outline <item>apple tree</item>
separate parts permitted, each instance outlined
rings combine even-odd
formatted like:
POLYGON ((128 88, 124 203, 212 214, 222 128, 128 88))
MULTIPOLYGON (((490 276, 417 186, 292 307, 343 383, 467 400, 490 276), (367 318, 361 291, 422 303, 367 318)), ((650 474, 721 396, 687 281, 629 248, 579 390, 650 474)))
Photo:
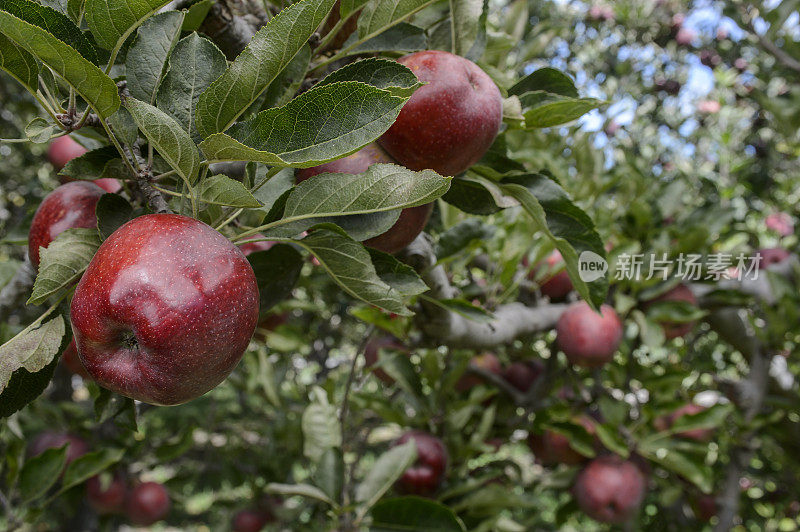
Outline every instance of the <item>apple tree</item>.
POLYGON ((235 0, 0 0, 0 177, 0 372, 1 522, 7 529, 111 530, 123 525, 192 530, 331 530, 748 529, 795 530, 800 524, 797 334, 796 180, 800 118, 798 22, 790 3, 638 1, 612 3, 511 0, 300 0, 294 3, 235 0))

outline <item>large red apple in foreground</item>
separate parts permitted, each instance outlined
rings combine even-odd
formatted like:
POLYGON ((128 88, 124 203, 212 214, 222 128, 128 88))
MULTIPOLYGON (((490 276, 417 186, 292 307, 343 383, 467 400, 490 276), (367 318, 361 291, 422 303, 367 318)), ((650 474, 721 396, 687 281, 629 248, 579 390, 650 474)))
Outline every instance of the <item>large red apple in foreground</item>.
MULTIPOLYGON (((389 253, 396 253, 403 249, 421 233, 427 223, 433 208, 433 203, 425 205, 403 209, 398 219, 390 229, 382 234, 364 241, 364 245, 389 253)), ((377 143, 371 143, 360 150, 346 157, 314 167, 299 170, 296 175, 296 180, 300 182, 322 173, 340 173, 357 174, 365 171, 374 164, 383 163, 396 163, 377 143)))
POLYGON ((97 226, 95 208, 98 201, 105 192, 102 188, 89 181, 75 181, 60 186, 46 196, 37 209, 32 221, 29 233, 29 256, 32 264, 38 268, 40 258, 39 253, 40 247, 46 248, 59 234, 68 229, 75 228, 92 228, 97 226))
POLYGON ((642 503, 646 487, 646 477, 633 462, 624 460, 615 454, 596 458, 587 465, 578 476, 574 486, 574 494, 580 508, 589 516, 598 521, 608 523, 623 523, 634 516, 642 503))
POLYGON ((480 160, 495 139, 502 121, 502 97, 496 85, 484 71, 467 59, 444 51, 432 50, 418 52, 402 57, 398 61, 408 67, 425 85, 417 89, 402 109, 394 124, 379 140, 384 149, 401 164, 413 170, 431 169, 444 176, 453 176, 463 172, 480 160))
POLYGON ((169 512, 170 506, 171 505, 169 495, 165 487, 161 484, 153 482, 145 482, 135 487, 128 496, 126 503, 125 511, 127 516, 135 525, 148 526, 165 518, 169 512))
POLYGON ((51 164, 59 171, 71 160, 82 155, 88 151, 69 136, 65 135, 53 140, 48 147, 47 156, 51 164))
POLYGON ((411 431, 404 434, 395 442, 395 446, 401 445, 412 439, 416 443, 418 455, 417 460, 411 467, 406 470, 398 481, 398 488, 405 493, 426 496, 432 495, 438 488, 443 480, 448 460, 448 454, 444 444, 439 438, 422 431, 411 431))
POLYGON ((586 302, 582 301, 571 305, 560 318, 557 324, 557 338, 558 344, 571 363, 579 366, 591 368, 600 367, 612 360, 622 340, 623 330, 622 323, 613 308, 608 305, 601 305, 601 314, 596 313, 586 302))
POLYGON ((183 403, 204 394, 225 379, 239 361, 251 338, 258 319, 259 295, 253 270, 241 251, 217 231, 194 219, 174 214, 151 214, 134 219, 117 230, 101 245, 76 288, 71 307, 71 321, 80 357, 89 374, 101 385, 120 394, 153 404, 170 405, 183 403))

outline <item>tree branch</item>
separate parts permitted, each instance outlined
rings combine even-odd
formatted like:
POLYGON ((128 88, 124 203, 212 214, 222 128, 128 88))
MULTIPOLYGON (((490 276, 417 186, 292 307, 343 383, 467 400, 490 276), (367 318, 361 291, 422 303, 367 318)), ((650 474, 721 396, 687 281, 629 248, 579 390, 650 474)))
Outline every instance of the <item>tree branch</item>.
POLYGON ((247 45, 255 34, 267 21, 269 17, 262 2, 254 0, 219 0, 214 3, 199 30, 206 35, 216 44, 229 60, 235 59, 247 45))
MULTIPOLYGON (((476 349, 485 349, 507 344, 519 337, 551 329, 555 326, 562 313, 566 310, 569 304, 552 304, 530 307, 518 302, 501 305, 494 310, 494 319, 488 322, 477 322, 444 308, 435 302, 422 300, 422 311, 419 315, 419 324, 424 334, 440 345, 476 349)), ((458 296, 458 289, 452 286, 443 267, 438 265, 428 236, 423 233, 403 251, 403 260, 415 269, 430 289, 427 295, 434 299, 452 299, 458 296)))

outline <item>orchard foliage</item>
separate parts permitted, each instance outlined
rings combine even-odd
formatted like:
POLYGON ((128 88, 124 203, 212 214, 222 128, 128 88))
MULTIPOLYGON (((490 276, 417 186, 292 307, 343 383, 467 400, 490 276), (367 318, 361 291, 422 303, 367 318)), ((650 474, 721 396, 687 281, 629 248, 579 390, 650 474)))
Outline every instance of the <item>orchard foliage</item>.
MULTIPOLYGON (((796 183, 800 137, 800 51, 791 3, 637 1, 607 3, 510 0, 301 0, 293 3, 220 0, 0 0, 0 221, 0 393, 2 526, 108 530, 122 523, 214 530, 477 530, 594 529, 610 523, 645 529, 797 529, 800 510, 797 336, 796 183), (258 326, 210 327, 187 310, 164 336, 177 343, 154 366, 146 394, 124 373, 113 386, 103 373, 102 340, 85 333, 104 283, 114 277, 120 250, 169 238, 170 230, 136 232, 153 213, 187 215, 224 244, 224 253, 167 244, 146 272, 167 287, 186 277, 204 285, 223 254, 251 267, 258 290, 258 326), (751 255, 764 249, 759 280, 742 282, 706 276, 686 282, 675 268, 680 256, 751 255), (616 268, 634 253, 648 257, 637 279, 615 277, 616 268), (581 255, 608 262, 606 274, 590 281, 578 270, 581 255), (645 276, 653 258, 671 260, 666 276, 645 276), (381 247, 393 230, 401 232, 403 246, 381 247), (227 347, 248 343, 247 349, 203 349, 224 337, 227 347), (211 367, 222 350, 230 363, 216 373, 211 367), (194 271, 167 268, 189 257, 194 271), (198 368, 180 363, 203 351, 198 368)), ((235 279, 227 279, 231 298, 214 303, 218 320, 239 304, 235 279)), ((121 334, 129 354, 147 343, 121 334)), ((142 297, 141 315, 156 312, 142 297)), ((127 293, 141 295, 137 278, 127 293)))

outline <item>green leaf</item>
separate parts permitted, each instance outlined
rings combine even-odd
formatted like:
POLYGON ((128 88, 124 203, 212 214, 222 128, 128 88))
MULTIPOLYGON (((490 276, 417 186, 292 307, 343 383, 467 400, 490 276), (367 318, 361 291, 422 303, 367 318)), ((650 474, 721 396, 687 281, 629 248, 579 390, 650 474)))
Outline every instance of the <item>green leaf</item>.
POLYGON ((428 286, 422 280, 413 268, 401 262, 391 255, 372 248, 368 248, 371 260, 380 279, 389 285, 403 295, 409 297, 423 293, 429 290, 428 286))
POLYGON ((167 70, 170 54, 175 47, 180 36, 180 31, 185 15, 181 12, 169 11, 152 16, 138 29, 136 38, 128 50, 126 57, 126 71, 127 87, 132 97, 154 105, 158 89, 167 70))
POLYGON ((388 375, 392 378, 397 385, 407 393, 414 402, 416 407, 419 405, 424 397, 420 378, 415 369, 414 365, 407 354, 403 353, 395 353, 388 355, 384 355, 385 351, 381 348, 378 353, 379 359, 379 363, 376 367, 380 367, 388 375))
POLYGON ((408 23, 402 22, 352 48, 347 48, 357 40, 357 35, 353 33, 344 46, 345 51, 342 55, 355 55, 386 52, 411 52, 428 49, 428 40, 423 28, 408 23))
POLYGON ((418 455, 415 441, 411 439, 401 445, 391 448, 378 457, 362 482, 356 489, 356 501, 362 504, 360 513, 365 514, 402 475, 416 460, 418 455))
POLYGON ((628 458, 630 452, 628 444, 625 442, 617 429, 607 424, 595 423, 595 430, 598 438, 604 447, 625 458, 628 458))
POLYGON ((260 312, 263 316, 276 304, 290 295, 299 278, 304 262, 302 255, 290 245, 278 244, 273 246, 268 250, 260 251, 252 253, 247 257, 255 274, 260 296, 260 312))
POLYGON ((466 530, 464 525, 450 508, 438 502, 415 496, 407 496, 387 499, 376 504, 371 510, 372 520, 369 532, 398 532, 402 531, 415 532, 426 532, 434 530, 442 532, 462 532, 466 530))
POLYGON ((404 306, 402 294, 380 279, 377 274, 366 249, 359 243, 338 231, 335 226, 321 225, 308 236, 296 242, 316 256, 321 264, 333 279, 349 294, 354 297, 383 309, 406 317, 412 313, 404 306))
MULTIPOLYGON (((265 110, 248 120, 236 124, 226 133, 213 134, 201 142, 200 146, 209 161, 230 161, 243 160, 261 162, 275 166, 311 167, 336 159, 354 152, 381 136, 392 124, 407 100, 393 95, 388 91, 358 82, 340 82, 312 88, 282 107, 265 110)), ((198 119, 202 116, 198 106, 198 119)), ((201 105, 206 91, 200 99, 201 105)))
POLYGON ((378 88, 387 90, 394 95, 409 98, 422 84, 409 68, 396 61, 378 58, 370 58, 356 61, 345 66, 328 75, 315 86, 319 87, 337 82, 354 81, 361 82, 378 88))
POLYGON ((453 312, 473 321, 480 323, 489 323, 495 319, 494 315, 486 310, 471 303, 463 299, 448 299, 430 300, 430 301, 447 310, 453 312))
POLYGON ((125 453, 124 449, 105 448, 101 450, 88 453, 78 458, 69 464, 64 474, 62 486, 58 492, 63 492, 74 486, 75 486, 104 471, 121 460, 125 453))
POLYGON ((496 231, 495 227, 487 224, 482 220, 475 218, 469 218, 458 223, 440 235, 437 242, 435 250, 435 255, 438 261, 442 261, 458 253, 474 243, 481 243, 489 240, 493 238, 496 231))
POLYGON ((94 401, 94 407, 95 417, 98 424, 103 423, 111 419, 119 426, 125 428, 134 432, 138 430, 137 425, 137 418, 134 400, 112 392, 104 388, 97 387, 97 395, 94 401))
POLYGON ((480 18, 483 11, 483 0, 450 0, 452 32, 453 42, 453 52, 458 55, 466 55, 478 39, 480 18))
POLYGON ((312 476, 315 485, 321 489, 331 500, 339 500, 341 494, 344 478, 344 463, 341 450, 337 448, 329 448, 321 457, 312 476))
POLYGON ((245 49, 231 64, 222 76, 213 83, 201 96, 197 105, 197 128, 203 138, 227 130, 273 81, 303 47, 331 10, 335 0, 302 0, 284 9, 256 33, 245 49))
POLYGON ((61 340, 64 336, 64 320, 60 315, 36 327, 27 327, 0 347, 0 392, 4 391, 17 370, 23 369, 29 373, 35 373, 47 367, 58 354, 61 347, 61 340))
POLYGON ((16 44, 32 54, 66 80, 102 119, 108 117, 119 108, 120 100, 116 84, 95 65, 81 56, 79 52, 42 29, 0 10, 0 32, 16 44))
POLYGON ((107 193, 102 196, 96 205, 95 210, 98 222, 98 230, 103 240, 132 218, 133 208, 124 198, 117 194, 107 193))
POLYGON ((734 408, 732 404, 717 404, 696 414, 690 415, 683 415, 677 418, 669 431, 671 434, 675 434, 687 431, 699 429, 710 429, 720 427, 728 417, 733 412, 734 408))
POLYGON ((205 203, 226 206, 246 208, 257 208, 262 206, 245 186, 240 182, 232 179, 222 174, 218 174, 205 179, 199 184, 197 193, 199 200, 205 203))
POLYGON ((577 98, 579 94, 572 79, 566 74, 554 68, 548 67, 536 70, 519 81, 508 90, 508 95, 521 95, 528 92, 538 91, 542 91, 568 97, 577 98))
POLYGON ((131 114, 138 127, 142 131, 149 141, 173 169, 190 185, 195 181, 199 171, 200 157, 196 146, 184 129, 171 117, 159 109, 134 98, 126 98, 125 106, 131 114))
POLYGON ((56 131, 56 127, 42 117, 36 117, 26 125, 25 130, 26 137, 33 143, 44 143, 49 142, 52 134, 56 131))
POLYGON ((692 483, 705 493, 711 493, 713 489, 713 470, 703 462, 703 458, 694 458, 669 446, 670 442, 662 440, 665 445, 642 446, 637 449, 640 454, 647 459, 683 477, 692 483))
POLYGON ((498 185, 493 182, 471 173, 470 174, 453 178, 450 190, 442 197, 445 201, 470 214, 485 215, 494 214, 502 209, 520 205, 519 202, 503 194, 498 185))
POLYGON ((358 20, 358 33, 359 41, 365 41, 372 38, 404 20, 432 3, 436 0, 374 0, 362 10, 358 20))
POLYGON ((89 151, 71 160, 59 171, 59 175, 70 177, 74 179, 89 180, 93 180, 103 177, 109 162, 113 160, 121 160, 119 153, 114 146, 104 146, 104 147, 89 151))
POLYGON ((28 304, 41 304, 54 294, 72 285, 79 279, 91 260, 100 244, 100 238, 97 229, 72 228, 63 232, 46 248, 40 248, 40 266, 28 304))
POLYGON ((68 443, 61 447, 48 449, 36 456, 26 461, 20 472, 19 487, 20 496, 23 503, 28 503, 44 495, 58 480, 66 462, 66 455, 68 443))
POLYGON ((201 94, 225 71, 227 64, 225 56, 212 42, 196 33, 193 33, 179 41, 169 59, 169 69, 158 91, 156 106, 171 116, 196 140, 200 138, 194 121, 196 106, 201 94))
POLYGON ((312 55, 311 47, 306 43, 292 60, 270 84, 265 92, 263 101, 260 105, 260 109, 265 109, 283 106, 293 98, 302 84, 309 67, 310 62, 312 55))
POLYGON ((86 0, 85 7, 85 18, 88 26, 98 44, 108 50, 115 51, 120 48, 129 35, 148 18, 166 4, 169 0, 86 0))
MULTIPOLYGON (((318 400, 308 405, 303 413, 301 423, 304 441, 303 450, 305 456, 316 463, 329 448, 341 447, 342 439, 341 428, 335 407, 324 401, 318 400)), ((324 392, 320 392, 317 396, 324 396, 324 392)))
POLYGON ((284 214, 285 219, 317 218, 350 214, 363 214, 388 211, 428 204, 442 195, 448 190, 451 179, 440 175, 430 170, 415 172, 394 164, 374 164, 361 174, 324 173, 299 183, 287 199, 284 214))
POLYGON ((185 32, 197 31, 203 22, 214 3, 214 0, 201 0, 194 3, 185 11, 185 18, 181 29, 185 32))
POLYGON ((265 491, 270 493, 287 496, 301 496, 318 500, 332 506, 336 506, 335 502, 328 497, 324 491, 312 485, 306 484, 285 484, 271 483, 266 486, 265 491))
POLYGON ((523 108, 524 124, 526 129, 543 128, 569 123, 579 118, 585 114, 604 105, 603 101, 592 98, 573 98, 540 91, 524 93, 520 98, 523 108))
POLYGON ((98 64, 97 52, 91 42, 69 17, 53 8, 42 5, 31 0, 0 0, 0 9, 44 30, 58 40, 74 49, 82 56, 93 64, 98 64))
POLYGON ((370 1, 368 0, 342 0, 340 4, 340 15, 341 19, 345 19, 360 9, 370 1))
POLYGON ((505 178, 500 184, 501 190, 518 201, 546 236, 553 241, 565 260, 567 273, 579 294, 591 304, 598 307, 605 300, 608 289, 608 279, 604 276, 589 283, 582 281, 578 269, 578 257, 585 252, 590 252, 605 260, 605 252, 603 244, 592 221, 585 212, 575 205, 559 184, 547 176, 540 174, 524 174, 505 178))
POLYGON ((39 84, 39 65, 35 58, 29 53, 0 33, 0 68, 4 70, 25 87, 31 94, 36 94, 39 84))
MULTIPOLYGON (((23 368, 16 370, 0 395, 0 418, 5 418, 16 412, 37 398, 47 387, 51 382, 55 369, 60 359, 54 356, 52 361, 40 371, 30 372, 23 368)), ((0 347, 0 354, 4 349, 0 347)), ((61 347, 55 351, 61 351, 61 347)), ((62 348, 64 343, 62 338, 62 348)))

